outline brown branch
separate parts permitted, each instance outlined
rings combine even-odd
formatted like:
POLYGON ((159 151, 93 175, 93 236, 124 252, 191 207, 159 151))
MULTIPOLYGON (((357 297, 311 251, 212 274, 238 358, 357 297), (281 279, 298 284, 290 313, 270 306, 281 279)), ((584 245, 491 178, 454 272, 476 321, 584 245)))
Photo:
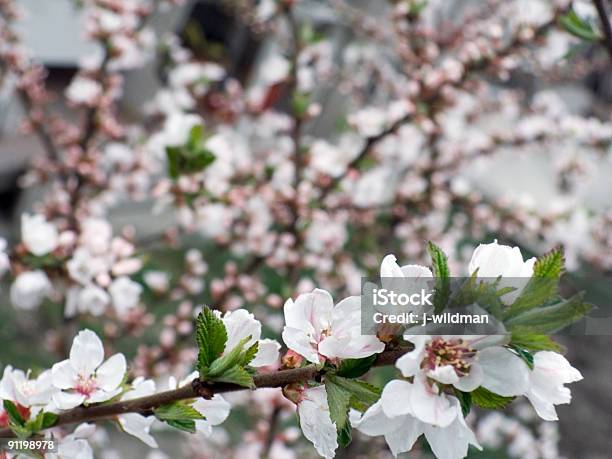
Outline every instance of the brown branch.
POLYGON ((604 35, 601 41, 606 50, 612 60, 612 28, 606 8, 603 0, 592 0, 596 8, 603 31, 604 35))
MULTIPOLYGON (((196 379, 192 384, 181 387, 177 389, 161 392, 148 396, 125 401, 121 401, 103 405, 81 406, 59 414, 57 422, 53 427, 77 423, 95 421, 112 418, 127 413, 137 413, 145 415, 152 415, 154 409, 160 406, 174 402, 202 397, 209 398, 216 393, 232 392, 246 389, 245 387, 234 384, 224 383, 207 383, 196 379)), ((267 373, 261 373, 254 376, 254 389, 263 388, 278 388, 291 384, 315 380, 320 380, 324 373, 313 365, 309 365, 304 367, 267 373)), ((386 351, 378 355, 373 366, 385 366, 393 364, 397 359, 410 350, 410 348, 405 347, 386 351)), ((9 438, 15 435, 9 428, 0 429, 0 438, 9 438)))

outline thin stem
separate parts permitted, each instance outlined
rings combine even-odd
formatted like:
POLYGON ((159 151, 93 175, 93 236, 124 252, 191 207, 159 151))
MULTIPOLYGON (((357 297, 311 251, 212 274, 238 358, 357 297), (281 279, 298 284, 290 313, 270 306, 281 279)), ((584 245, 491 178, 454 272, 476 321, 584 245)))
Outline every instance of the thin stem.
MULTIPOLYGON (((196 379, 192 384, 181 387, 177 389, 161 392, 149 396, 102 405, 81 406, 59 414, 58 419, 54 427, 70 424, 108 419, 127 413, 137 413, 145 415, 152 415, 154 408, 177 401, 202 397, 209 398, 214 394, 246 390, 246 388, 235 384, 223 383, 207 383, 196 379)), ((258 374, 253 377, 254 389, 263 388, 278 388, 291 384, 315 380, 320 380, 324 372, 312 364, 305 367, 258 374)), ((397 359, 410 350, 410 348, 398 348, 380 353, 373 366, 384 366, 393 364, 397 359)), ((0 429, 0 438, 9 438, 15 435, 9 428, 0 429)))
POLYGON ((601 23, 604 35, 602 39, 602 43, 604 47, 605 47, 612 60, 612 28, 605 5, 603 0, 592 0, 595 6, 601 23))

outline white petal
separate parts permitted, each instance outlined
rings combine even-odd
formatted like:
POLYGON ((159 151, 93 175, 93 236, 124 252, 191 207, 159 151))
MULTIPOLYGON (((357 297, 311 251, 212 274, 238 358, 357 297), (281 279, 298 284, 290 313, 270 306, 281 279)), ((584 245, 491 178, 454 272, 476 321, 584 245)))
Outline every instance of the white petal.
POLYGON ((404 277, 402 270, 397 263, 395 255, 389 254, 384 257, 380 269, 380 278, 391 277, 404 277))
POLYGON ((448 426, 455 418, 457 414, 450 402, 448 397, 443 393, 436 393, 424 378, 417 376, 414 381, 413 388, 410 395, 410 407, 413 415, 420 420, 426 423, 442 427, 448 426))
POLYGON ((58 447, 58 453, 57 457, 64 459, 94 459, 93 451, 87 440, 81 439, 72 439, 65 441, 60 441, 58 447))
POLYGON ((123 430, 127 433, 136 437, 152 448, 157 448, 158 446, 155 438, 150 435, 149 432, 151 425, 155 420, 154 416, 145 417, 139 414, 133 413, 130 413, 119 416, 119 422, 123 430))
POLYGON ((67 389, 75 387, 77 383, 77 379, 78 375, 70 360, 64 360, 64 361, 54 364, 51 371, 52 373, 52 381, 54 386, 60 389, 67 389))
POLYGON ((98 369, 96 372, 96 379, 99 387, 106 391, 111 391, 117 388, 123 380, 127 367, 126 361, 123 354, 117 353, 104 362, 98 369))
POLYGON ((303 391, 304 398, 298 405, 298 410, 300 426, 305 437, 312 442, 318 453, 326 459, 333 458, 336 450, 338 446, 336 428, 330 418, 329 409, 326 392, 324 386, 319 386, 303 391))
POLYGON ((414 349, 410 352, 404 355, 397 360, 395 365, 401 372, 403 376, 408 377, 416 375, 420 370, 420 366, 424 356, 424 348, 426 343, 430 338, 426 336, 411 336, 407 335, 403 337, 414 344, 414 349))
POLYGON ((382 406, 383 411, 387 417, 391 417, 403 415, 411 413, 409 402, 410 397, 414 387, 411 383, 401 380, 393 380, 386 384, 381 395, 380 401, 382 406))
POLYGON ((466 424, 461 412, 458 400, 450 396, 451 404, 457 413, 454 421, 449 425, 445 427, 440 427, 424 425, 425 435, 428 442, 437 459, 464 459, 467 455, 468 449, 470 444, 480 449, 482 449, 478 443, 473 432, 466 424))
POLYGON ((249 336, 252 338, 246 343, 245 348, 249 347, 261 337, 261 323, 255 319, 253 314, 244 309, 238 309, 238 310, 227 312, 222 319, 227 331, 228 337, 225 347, 225 352, 229 351, 239 344, 238 343, 249 336))
POLYGON ((96 390, 88 396, 86 400, 88 404, 98 403, 110 400, 120 394, 122 390, 120 387, 116 389, 111 391, 106 391, 102 389, 96 390))
POLYGON ((442 365, 444 366, 439 366, 434 369, 427 372, 427 376, 443 384, 453 384, 459 382, 459 377, 456 372, 454 368, 450 365, 442 365))
POLYGON ((320 289, 316 289, 310 293, 300 295, 295 302, 294 307, 299 313, 301 322, 296 325, 291 323, 286 316, 286 324, 290 326, 307 330, 311 324, 314 336, 318 338, 322 331, 330 328, 332 319, 334 306, 332 297, 327 291, 320 289))
POLYGON ((350 421, 352 426, 366 435, 371 436, 377 436, 382 435, 388 432, 390 428, 390 418, 384 412, 382 408, 382 401, 380 400, 375 403, 362 415, 356 411, 352 410, 350 414, 350 421))
POLYGON ((503 396, 513 396, 525 394, 529 387, 529 370, 525 362, 518 356, 507 349, 502 347, 490 347, 478 352, 477 359, 483 370, 483 377, 482 386, 494 393, 503 396))
POLYGON ((423 432, 424 424, 417 419, 409 415, 408 415, 390 420, 391 423, 394 423, 395 429, 390 432, 385 434, 385 439, 393 455, 396 456, 400 453, 410 451, 419 437, 423 432))
POLYGON ((482 368, 476 361, 470 367, 468 375, 461 377, 457 382, 453 384, 456 388, 464 392, 470 392, 481 386, 484 376, 482 368))
POLYGON ((213 426, 223 423, 229 415, 231 406, 221 395, 215 394, 212 399, 208 400, 201 398, 197 400, 191 405, 206 418, 207 423, 213 426))
POLYGON ((53 394, 52 398, 54 403, 59 409, 64 410, 71 409, 82 404, 85 400, 85 396, 77 393, 70 393, 61 391, 53 394))
POLYGON ((424 266, 418 265, 405 265, 400 268, 404 277, 413 279, 426 278, 432 278, 433 275, 430 269, 424 266))
POLYGON ((303 330, 286 326, 281 334, 284 342, 287 346, 290 349, 301 355, 309 361, 313 363, 320 363, 320 361, 318 353, 311 343, 310 337, 303 330))
POLYGON ((278 360, 281 346, 277 341, 269 339, 263 339, 259 340, 258 349, 257 353, 255 357, 249 364, 254 367, 258 367, 270 365, 274 363, 278 360))
POLYGON ((75 337, 70 352, 70 360, 73 366, 78 373, 87 376, 91 375, 102 362, 104 358, 104 351, 102 343, 98 336, 92 330, 83 330, 75 337))

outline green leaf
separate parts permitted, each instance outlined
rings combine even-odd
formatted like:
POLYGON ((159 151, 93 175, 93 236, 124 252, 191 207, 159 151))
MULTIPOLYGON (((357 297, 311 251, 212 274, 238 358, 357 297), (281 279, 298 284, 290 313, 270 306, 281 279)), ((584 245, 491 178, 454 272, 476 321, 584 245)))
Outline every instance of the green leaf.
POLYGON ((3 406, 8 416, 9 422, 18 426, 25 426, 25 421, 16 406, 12 401, 8 400, 3 400, 3 406))
POLYGON ((242 360, 241 364, 242 366, 246 366, 250 364, 251 362, 255 357, 256 356, 259 349, 259 342, 257 341, 251 346, 250 346, 244 354, 242 360))
POLYGON ((559 331, 579 320, 594 307, 590 304, 583 301, 583 293, 579 293, 568 299, 554 305, 530 310, 505 322, 508 329, 512 331, 516 330, 525 333, 527 332, 535 334, 551 334, 559 331))
POLYGON ((166 147, 166 154, 168 162, 168 174, 172 179, 176 179, 182 174, 192 174, 203 170, 211 164, 216 158, 212 152, 203 146, 204 136, 203 125, 196 125, 191 128, 188 139, 185 145, 175 145, 166 147))
POLYGON ((477 406, 487 409, 492 409, 499 410, 504 409, 507 405, 513 401, 515 397, 507 397, 501 396, 492 392, 488 390, 483 387, 480 387, 470 393, 472 403, 477 406))
POLYGON ((348 391, 334 383, 332 379, 326 378, 325 385, 330 413, 330 417, 332 421, 336 426, 338 438, 338 442, 342 447, 346 447, 351 441, 352 437, 350 424, 348 421, 348 413, 350 406, 350 402, 352 394, 348 391))
POLYGON ((376 354, 371 356, 359 359, 345 359, 341 361, 339 366, 336 372, 337 375, 348 378, 357 378, 368 372, 376 360, 376 354))
POLYGON ((184 402, 177 401, 155 408, 153 411, 156 417, 160 420, 165 421, 172 420, 176 421, 185 420, 201 420, 206 418, 202 414, 190 405, 184 402))
POLYGON ((527 283, 518 298, 506 310, 504 314, 504 319, 509 319, 522 313, 544 305, 555 299, 558 294, 558 286, 560 277, 564 270, 564 256, 562 248, 557 248, 537 260, 534 266, 534 272, 532 277, 527 283))
POLYGON ((326 382, 329 382, 341 388, 351 394, 352 397, 350 403, 352 407, 360 411, 364 411, 376 402, 380 398, 381 392, 379 388, 361 380, 353 379, 349 379, 335 375, 329 374, 326 378, 326 382))
POLYGON ((549 335, 537 334, 526 332, 522 332, 519 326, 512 331, 510 346, 515 346, 532 351, 537 351, 548 350, 557 352, 561 352, 563 350, 562 346, 554 341, 549 335))
POLYGON ((448 302, 450 295, 450 272, 445 253, 436 245, 430 241, 428 243, 428 252, 432 260, 433 276, 434 274, 436 284, 434 298, 434 311, 437 313, 442 312, 445 308, 448 302))
POLYGON ((572 9, 566 14, 560 17, 559 21, 562 27, 571 34, 586 41, 593 42, 597 42, 602 40, 601 34, 595 30, 592 25, 577 15, 572 9))
POLYGON ((468 415, 471 409, 472 403, 472 398, 470 393, 461 391, 457 389, 454 390, 456 396, 460 402, 461 407, 462 411, 464 417, 468 415))
POLYGON ((49 428, 53 426, 57 423, 58 419, 58 415, 54 413, 48 412, 44 412, 43 417, 41 428, 41 429, 45 429, 49 428))
POLYGON ((195 421, 186 419, 188 420, 169 420, 163 421, 170 426, 175 428, 192 434, 196 432, 196 428, 195 421))
POLYGON ((209 368, 206 377, 209 379, 214 379, 223 374, 231 368, 242 364, 245 358, 246 352, 245 354, 244 347, 249 340, 252 340, 250 335, 241 340, 236 346, 227 353, 213 361, 209 368))
POLYGON ((223 353, 225 345, 227 341, 227 332, 222 320, 215 315, 209 308, 205 307, 198 316, 196 322, 196 340, 199 348, 198 361, 198 370, 201 376, 206 374, 211 364, 223 353))
POLYGON ((251 374, 246 369, 239 366, 235 366, 226 370, 221 374, 212 378, 216 382, 223 382, 235 384, 245 387, 250 388, 254 387, 253 379, 251 374))

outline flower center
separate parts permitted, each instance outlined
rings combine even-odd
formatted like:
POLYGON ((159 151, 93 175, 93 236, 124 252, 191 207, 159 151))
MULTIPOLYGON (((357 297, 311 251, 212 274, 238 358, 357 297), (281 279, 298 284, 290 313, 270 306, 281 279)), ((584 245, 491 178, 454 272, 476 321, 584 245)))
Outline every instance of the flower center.
POLYGON ((96 381, 95 376, 89 376, 79 375, 77 381, 75 388, 76 391, 81 394, 87 396, 91 395, 97 388, 97 384, 96 381))
POLYGON ((448 340, 441 338, 435 338, 426 345, 426 352, 425 357, 421 365, 422 369, 434 370, 438 367, 449 365, 453 367, 457 375, 461 377, 468 374, 471 366, 471 359, 476 355, 476 350, 466 345, 463 340, 459 338, 455 338, 448 340))

